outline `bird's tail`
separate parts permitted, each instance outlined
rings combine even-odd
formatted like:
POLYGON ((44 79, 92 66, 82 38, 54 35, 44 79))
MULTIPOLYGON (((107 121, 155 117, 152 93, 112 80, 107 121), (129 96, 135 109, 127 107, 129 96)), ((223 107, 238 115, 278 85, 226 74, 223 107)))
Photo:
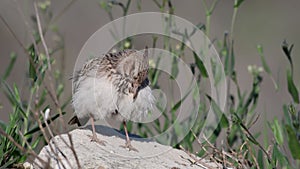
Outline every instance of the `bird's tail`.
POLYGON ((68 124, 70 125, 77 124, 78 126, 82 126, 81 125, 77 116, 73 116, 69 121, 68 124))

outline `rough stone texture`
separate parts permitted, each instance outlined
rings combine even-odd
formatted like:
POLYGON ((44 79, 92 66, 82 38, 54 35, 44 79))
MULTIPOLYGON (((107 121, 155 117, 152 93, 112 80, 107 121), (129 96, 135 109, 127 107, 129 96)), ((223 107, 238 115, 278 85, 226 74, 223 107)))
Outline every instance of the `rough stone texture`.
MULTIPOLYGON (((182 169, 213 168, 218 168, 216 164, 203 160, 200 162, 206 166, 205 167, 199 163, 192 164, 193 159, 189 155, 182 151, 173 148, 169 146, 162 145, 148 139, 144 139, 131 136, 132 144, 140 152, 130 151, 119 146, 125 144, 124 136, 118 131, 114 129, 102 126, 96 126, 97 134, 98 138, 106 141, 106 145, 102 146, 95 142, 91 142, 88 136, 92 134, 90 126, 84 129, 77 129, 70 132, 78 159, 82 168, 111 169, 136 169, 143 168, 158 169, 182 169)), ((50 159, 50 166, 53 168, 62 168, 61 161, 66 168, 78 168, 73 154, 71 150, 62 140, 63 139, 69 144, 71 144, 66 133, 51 139, 51 144, 59 155, 58 156, 53 153, 48 145, 43 148, 38 156, 47 161, 50 159), (68 158, 69 162, 68 163, 64 156, 68 158), (57 146, 54 146, 54 141, 57 146)), ((37 159, 34 163, 40 164, 37 159)), ((35 168, 40 168, 35 164, 35 168)))

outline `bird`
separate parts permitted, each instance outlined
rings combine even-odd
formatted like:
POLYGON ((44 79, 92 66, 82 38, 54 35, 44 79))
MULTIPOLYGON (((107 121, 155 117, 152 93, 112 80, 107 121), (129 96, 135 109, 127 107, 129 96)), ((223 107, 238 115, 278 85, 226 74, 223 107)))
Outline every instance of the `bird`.
MULTIPOLYGON (((75 114, 68 123, 70 125, 76 124, 81 127, 83 119, 88 119, 91 121, 92 129, 91 141, 105 146, 106 141, 98 139, 95 130, 95 126, 94 122, 100 119, 108 118, 124 122, 123 123, 126 139, 125 145, 120 147, 128 148, 130 150, 139 151, 131 145, 131 143, 126 125, 128 120, 141 120, 146 117, 148 113, 152 110, 155 100, 150 87, 150 82, 148 78, 149 63, 148 54, 148 49, 146 46, 143 52, 133 49, 127 49, 112 53, 108 53, 101 57, 96 57, 86 62, 80 70, 74 73, 73 82, 73 88, 72 103, 75 114)), ((89 120, 85 120, 86 123, 89 120)))

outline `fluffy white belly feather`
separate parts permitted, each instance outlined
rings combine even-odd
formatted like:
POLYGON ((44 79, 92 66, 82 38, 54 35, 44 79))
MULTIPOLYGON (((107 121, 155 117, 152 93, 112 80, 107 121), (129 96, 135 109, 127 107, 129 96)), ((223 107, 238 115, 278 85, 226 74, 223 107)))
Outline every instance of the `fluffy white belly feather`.
POLYGON ((107 118, 110 118, 122 121, 125 120, 130 120, 138 122, 142 122, 148 113, 149 110, 152 110, 154 102, 154 98, 151 91, 151 88, 148 86, 140 90, 135 100, 133 98, 133 94, 128 94, 128 95, 117 92, 116 88, 107 78, 103 77, 99 78, 91 77, 86 77, 80 84, 75 92, 73 96, 73 106, 75 110, 75 113, 79 119, 86 118, 90 116, 90 115, 96 120, 107 118))

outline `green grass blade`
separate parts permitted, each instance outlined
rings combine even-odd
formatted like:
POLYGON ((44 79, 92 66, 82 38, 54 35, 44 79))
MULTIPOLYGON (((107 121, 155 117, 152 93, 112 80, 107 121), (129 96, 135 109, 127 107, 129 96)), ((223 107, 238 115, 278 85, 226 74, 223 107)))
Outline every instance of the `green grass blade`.
POLYGON ((276 90, 276 92, 279 88, 278 85, 274 79, 272 75, 272 73, 269 66, 268 65, 265 59, 264 52, 263 53, 263 48, 260 44, 259 46, 258 44, 257 49, 261 59, 262 65, 265 71, 267 72, 271 79, 273 83, 276 90))
POLYGON ((296 136, 296 134, 292 128, 291 126, 286 125, 285 128, 287 132, 288 136, 288 145, 291 152, 292 156, 294 159, 298 159, 299 161, 300 157, 300 144, 296 136))
POLYGON ((207 78, 208 76, 207 70, 206 69, 202 61, 197 55, 195 52, 193 52, 194 58, 196 65, 200 72, 203 77, 207 78))
POLYGON ((16 53, 12 52, 10 56, 11 60, 10 58, 10 62, 7 68, 6 69, 6 70, 3 76, 3 80, 6 80, 9 76, 13 68, 17 57, 16 53))
POLYGON ((282 44, 282 49, 288 60, 291 66, 292 71, 293 73, 293 63, 292 59, 291 54, 293 47, 293 43, 289 48, 289 44, 284 40, 284 42, 282 44))
POLYGON ((263 169, 264 167, 264 158, 263 153, 261 149, 259 149, 258 152, 257 161, 260 168, 263 169))
POLYGON ((287 76, 288 90, 294 101, 295 102, 299 104, 299 94, 297 89, 294 83, 291 71, 289 70, 287 70, 287 76))
POLYGON ((277 118, 275 118, 274 121, 273 125, 272 123, 271 126, 276 142, 280 145, 282 145, 284 141, 282 129, 279 123, 277 118))

